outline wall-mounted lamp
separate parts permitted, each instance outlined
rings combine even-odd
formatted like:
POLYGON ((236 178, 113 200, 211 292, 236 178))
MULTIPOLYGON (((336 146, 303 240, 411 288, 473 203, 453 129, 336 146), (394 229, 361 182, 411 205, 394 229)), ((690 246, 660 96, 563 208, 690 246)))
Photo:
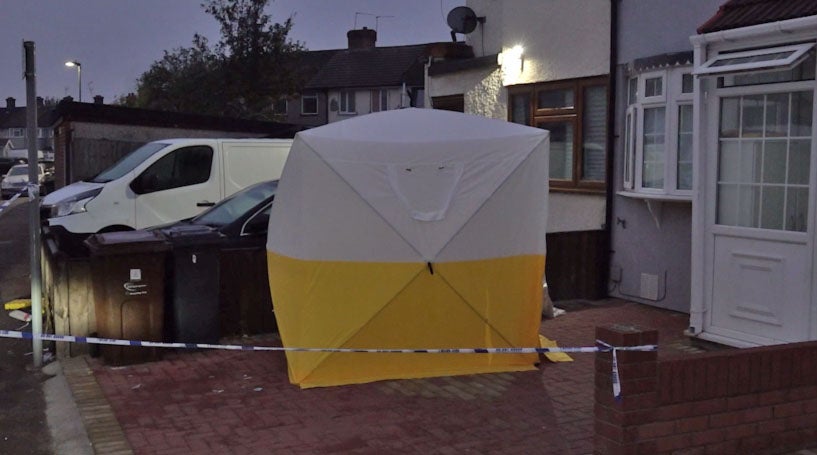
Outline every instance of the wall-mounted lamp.
POLYGON ((497 55, 497 63, 500 67, 502 72, 504 85, 511 85, 518 82, 523 70, 524 60, 524 49, 521 45, 517 45, 502 52, 497 55))
POLYGON ((81 63, 77 61, 68 61, 64 63, 66 67, 76 67, 78 76, 78 101, 81 102, 82 100, 82 94, 81 71, 81 63))
POLYGON ((524 49, 520 44, 502 52, 497 55, 497 64, 505 68, 522 70, 524 49))

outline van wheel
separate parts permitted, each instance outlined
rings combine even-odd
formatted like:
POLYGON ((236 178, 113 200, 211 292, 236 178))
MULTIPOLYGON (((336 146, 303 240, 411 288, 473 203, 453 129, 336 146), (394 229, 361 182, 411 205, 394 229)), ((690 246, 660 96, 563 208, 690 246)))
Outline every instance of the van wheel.
POLYGON ((130 231, 134 230, 134 229, 128 226, 122 225, 112 225, 114 226, 109 226, 99 230, 97 233, 101 233, 116 232, 130 231))

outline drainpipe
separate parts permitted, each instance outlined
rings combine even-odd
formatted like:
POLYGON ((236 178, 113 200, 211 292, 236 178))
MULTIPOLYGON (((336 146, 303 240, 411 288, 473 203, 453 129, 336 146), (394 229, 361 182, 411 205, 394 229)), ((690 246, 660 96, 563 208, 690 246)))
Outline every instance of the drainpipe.
POLYGON ((606 183, 605 226, 603 244, 604 251, 603 262, 604 266, 600 280, 604 287, 602 295, 607 296, 608 283, 611 265, 612 247, 612 240, 613 206, 615 190, 614 174, 615 118, 616 107, 617 71, 618 22, 619 0, 610 0, 610 16, 611 20, 610 31, 610 49, 608 103, 607 116, 607 132, 606 183))
MULTIPOLYGON (((703 118, 705 98, 703 92, 703 82, 701 77, 695 77, 693 82, 694 101, 693 106, 693 179, 691 241, 691 255, 690 322, 686 334, 695 336, 703 332, 704 318, 707 309, 704 302, 705 272, 705 250, 706 240, 705 217, 705 196, 707 192, 703 191, 703 186, 708 182, 704 154, 707 134, 705 122, 703 118)), ((706 61, 706 46, 703 41, 692 39, 694 51, 693 58, 693 67, 697 68, 706 61)))
POLYGON ((428 71, 431 67, 432 57, 429 55, 425 65, 425 71, 423 83, 423 107, 426 109, 432 109, 435 107, 431 105, 431 79, 428 75, 428 71))

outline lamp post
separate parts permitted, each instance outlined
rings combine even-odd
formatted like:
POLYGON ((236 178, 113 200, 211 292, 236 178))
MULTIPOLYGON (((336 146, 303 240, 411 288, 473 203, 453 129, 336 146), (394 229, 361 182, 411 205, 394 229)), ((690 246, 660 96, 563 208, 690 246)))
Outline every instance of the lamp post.
POLYGON ((81 63, 77 61, 67 61, 64 66, 71 67, 76 67, 78 76, 78 101, 81 102, 82 100, 82 94, 81 71, 81 63))

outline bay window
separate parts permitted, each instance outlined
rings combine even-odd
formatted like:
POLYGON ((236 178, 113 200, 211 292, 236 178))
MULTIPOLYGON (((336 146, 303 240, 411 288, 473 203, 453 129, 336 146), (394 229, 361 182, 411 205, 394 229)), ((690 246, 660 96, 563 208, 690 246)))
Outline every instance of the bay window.
POLYGON ((692 181, 692 78, 689 67, 679 67, 667 70, 638 73, 631 75, 627 85, 627 107, 624 125, 623 182, 624 191, 635 195, 641 194, 685 199, 691 197, 692 181))

